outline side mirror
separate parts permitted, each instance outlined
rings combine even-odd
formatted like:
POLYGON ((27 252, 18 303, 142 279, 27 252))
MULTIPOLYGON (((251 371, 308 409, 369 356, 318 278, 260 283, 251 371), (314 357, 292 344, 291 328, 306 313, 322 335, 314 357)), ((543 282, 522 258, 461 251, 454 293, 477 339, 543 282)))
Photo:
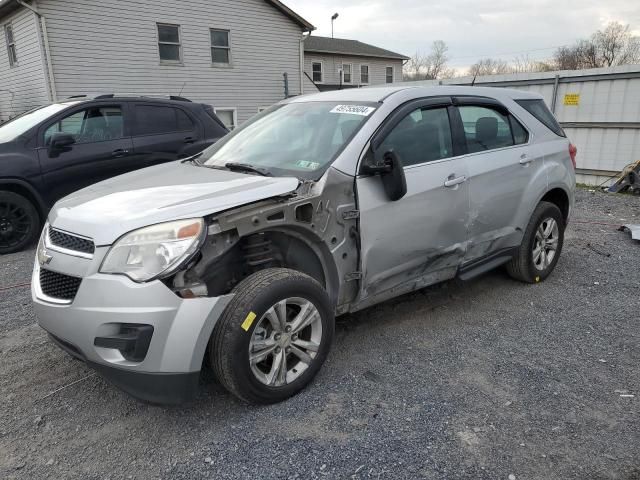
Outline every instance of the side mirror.
MULTIPOLYGON (((406 195, 407 191, 406 179, 402 162, 399 156, 393 150, 389 150, 382 155, 382 162, 375 163, 365 161, 361 168, 361 173, 366 174, 380 174, 386 194, 391 201, 397 201, 406 195)), ((376 158, 373 154, 370 159, 376 158)))
POLYGON ((53 134, 50 139, 49 146, 49 154, 62 152, 70 150, 70 146, 75 143, 74 137, 70 134, 62 132, 58 132, 53 134))

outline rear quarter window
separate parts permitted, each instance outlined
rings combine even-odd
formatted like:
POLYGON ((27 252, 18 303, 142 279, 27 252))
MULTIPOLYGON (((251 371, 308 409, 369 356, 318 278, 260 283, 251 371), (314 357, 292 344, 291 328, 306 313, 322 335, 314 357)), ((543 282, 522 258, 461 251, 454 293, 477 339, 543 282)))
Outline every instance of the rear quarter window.
POLYGON ((515 100, 515 102, 523 108, 555 134, 562 137, 566 137, 566 135, 554 116, 548 108, 542 99, 527 99, 525 100, 515 100))

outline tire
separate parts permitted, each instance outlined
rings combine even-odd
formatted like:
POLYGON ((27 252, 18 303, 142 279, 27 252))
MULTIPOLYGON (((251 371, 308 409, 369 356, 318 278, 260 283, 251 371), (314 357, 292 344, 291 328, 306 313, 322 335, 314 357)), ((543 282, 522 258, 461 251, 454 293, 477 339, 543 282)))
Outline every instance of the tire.
POLYGON ((0 191, 0 254, 6 254, 20 251, 34 243, 40 232, 40 218, 36 209, 32 203, 24 197, 13 192, 5 191, 0 191))
POLYGON ((565 226, 564 219, 560 210, 555 204, 543 201, 539 203, 532 215, 524 234, 522 242, 517 253, 507 265, 507 271, 512 278, 527 283, 537 283, 545 280, 555 268, 561 253, 563 245, 565 226), (541 249, 544 253, 538 256, 534 251, 540 244, 541 237, 547 244, 541 249), (550 230, 551 234, 548 240, 544 235, 545 230, 550 230), (555 234, 551 220, 556 223, 557 229, 555 234), (549 259, 549 254, 554 246, 553 257, 549 259))
POLYGON ((282 401, 298 393, 314 378, 328 355, 334 335, 334 310, 326 292, 320 284, 310 277, 298 271, 281 268, 271 268, 253 274, 242 281, 232 290, 235 294, 215 326, 209 345, 210 363, 217 378, 227 390, 245 402, 259 404, 268 404, 282 401), (311 322, 305 327, 297 330, 303 318, 311 322), (284 310, 285 323, 280 322, 284 310), (250 362, 250 350, 255 360, 250 362), (284 365, 286 370, 276 367, 284 365))

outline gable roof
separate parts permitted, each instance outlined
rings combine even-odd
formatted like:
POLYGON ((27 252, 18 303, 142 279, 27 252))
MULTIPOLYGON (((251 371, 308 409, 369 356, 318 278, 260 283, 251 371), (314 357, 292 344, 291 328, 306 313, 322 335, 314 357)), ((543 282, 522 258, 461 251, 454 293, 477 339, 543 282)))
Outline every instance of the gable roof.
POLYGON ((16 1, 12 0, 0 0, 0 18, 1 18, 7 15, 13 11, 20 7, 20 6, 16 1))
POLYGON ((325 37, 315 36, 311 36, 304 41, 305 52, 310 52, 373 57, 389 59, 408 60, 410 57, 355 40, 325 37))
POLYGON ((292 20, 296 23, 303 27, 305 31, 312 31, 316 29, 316 27, 295 12, 278 0, 264 0, 270 4, 292 20))
MULTIPOLYGON (((306 31, 314 31, 316 27, 295 12, 278 0, 265 0, 265 2, 271 5, 282 13, 300 26, 306 31)), ((21 6, 16 0, 14 0, 0 0, 0 18, 5 16, 21 6)))

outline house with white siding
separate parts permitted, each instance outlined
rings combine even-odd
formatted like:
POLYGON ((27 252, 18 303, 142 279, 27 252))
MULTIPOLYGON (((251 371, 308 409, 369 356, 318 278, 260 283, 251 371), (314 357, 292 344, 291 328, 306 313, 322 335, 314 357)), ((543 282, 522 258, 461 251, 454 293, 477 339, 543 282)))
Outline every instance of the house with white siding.
POLYGON ((288 95, 300 95, 307 89, 317 90, 304 74, 304 40, 315 27, 277 0, 0 0, 0 23, 4 44, 0 52, 0 123, 28 109, 75 95, 92 94, 178 95, 213 106, 221 119, 231 128, 288 95))
POLYGON ((304 66, 305 76, 316 85, 319 90, 323 91, 383 84, 402 81, 402 66, 410 57, 355 40, 315 36, 310 36, 304 42, 305 59, 304 66))

